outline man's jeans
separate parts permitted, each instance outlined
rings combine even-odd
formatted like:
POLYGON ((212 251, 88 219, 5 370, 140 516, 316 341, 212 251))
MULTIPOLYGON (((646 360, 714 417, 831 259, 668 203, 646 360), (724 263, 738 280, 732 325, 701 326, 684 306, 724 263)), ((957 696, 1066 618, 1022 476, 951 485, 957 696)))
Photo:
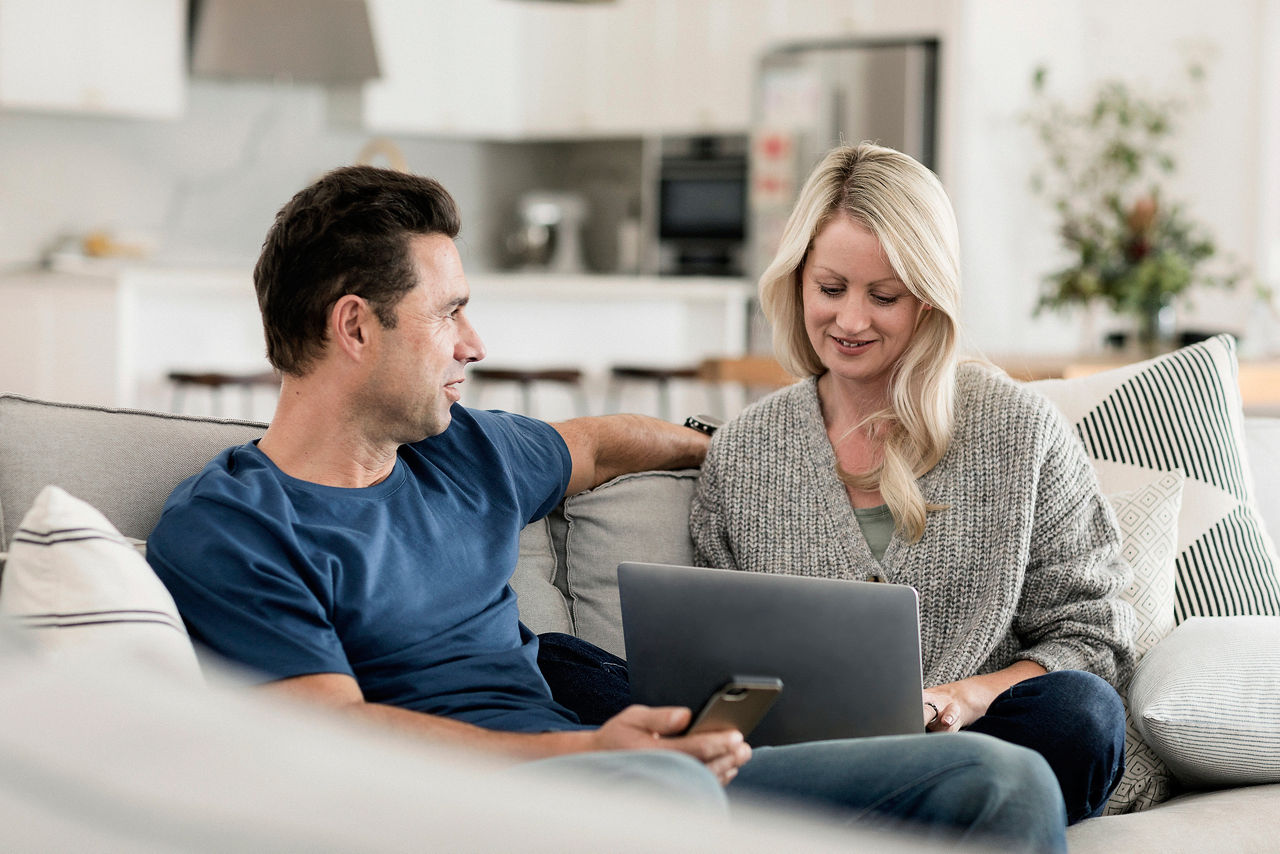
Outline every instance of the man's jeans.
MULTIPOLYGON (((916 735, 829 741, 757 749, 727 790, 731 801, 790 802, 810 810, 818 809, 859 825, 887 827, 909 822, 912 830, 948 838, 995 839, 1007 847, 1040 851, 1065 851, 1065 817, 1062 799, 1049 765, 1034 752, 982 735, 964 733, 949 735, 916 735)), ((543 635, 539 660, 557 701, 578 712, 584 723, 600 724, 629 703, 624 661, 569 635, 543 635)), ((616 767, 619 758, 594 760, 616 767)))

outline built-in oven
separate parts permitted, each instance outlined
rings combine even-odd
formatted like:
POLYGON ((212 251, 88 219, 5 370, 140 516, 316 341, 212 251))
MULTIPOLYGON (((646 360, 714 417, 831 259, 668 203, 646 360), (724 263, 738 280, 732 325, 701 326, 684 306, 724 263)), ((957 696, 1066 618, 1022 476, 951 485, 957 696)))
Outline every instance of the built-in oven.
POLYGON ((659 166, 656 213, 660 273, 678 275, 741 275, 748 220, 746 138, 721 136, 665 140, 659 166))

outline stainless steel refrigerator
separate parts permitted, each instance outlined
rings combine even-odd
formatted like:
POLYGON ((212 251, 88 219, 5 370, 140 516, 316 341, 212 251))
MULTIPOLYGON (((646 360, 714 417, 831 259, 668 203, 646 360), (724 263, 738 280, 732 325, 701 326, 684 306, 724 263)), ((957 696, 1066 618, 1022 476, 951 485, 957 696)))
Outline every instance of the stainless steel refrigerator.
POLYGON ((772 258, 785 223, 805 178, 831 146, 870 140, 906 152, 931 168, 936 168, 938 63, 939 43, 935 38, 843 41, 792 45, 775 48, 762 57, 757 71, 749 166, 750 243, 748 273, 758 276, 772 258))

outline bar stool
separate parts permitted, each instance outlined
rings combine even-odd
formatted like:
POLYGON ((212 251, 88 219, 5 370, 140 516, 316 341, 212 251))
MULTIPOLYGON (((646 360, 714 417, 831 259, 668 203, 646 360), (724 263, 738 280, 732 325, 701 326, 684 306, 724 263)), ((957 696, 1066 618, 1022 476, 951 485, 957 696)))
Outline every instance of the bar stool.
POLYGON ((578 415, 586 415, 588 411, 586 396, 582 384, 582 371, 572 368, 558 368, 526 369, 476 366, 468 369, 473 380, 477 381, 477 402, 483 386, 490 383, 515 383, 519 386, 522 414, 533 415, 533 387, 535 383, 550 383, 565 386, 574 397, 578 415))
POLYGON ((663 420, 670 420, 670 384, 672 380, 700 380, 702 376, 700 366, 657 366, 619 365, 611 368, 609 389, 606 398, 606 412, 616 412, 620 404, 621 385, 630 382, 655 383, 658 392, 659 414, 663 420))
POLYGON ((221 372, 193 372, 173 371, 168 373, 167 378, 173 384, 172 411, 181 414, 187 389, 194 387, 210 389, 212 414, 219 418, 221 414, 221 403, 223 388, 230 386, 242 389, 243 414, 247 419, 252 415, 252 394, 255 387, 269 387, 278 389, 280 382, 279 376, 273 371, 268 371, 237 374, 221 372))
POLYGON ((711 357, 704 360, 699 368, 699 373, 723 414, 729 414, 724 394, 725 385, 736 386, 741 391, 742 405, 747 404, 775 390, 796 382, 798 378, 790 374, 770 355, 747 355, 726 357, 711 357))

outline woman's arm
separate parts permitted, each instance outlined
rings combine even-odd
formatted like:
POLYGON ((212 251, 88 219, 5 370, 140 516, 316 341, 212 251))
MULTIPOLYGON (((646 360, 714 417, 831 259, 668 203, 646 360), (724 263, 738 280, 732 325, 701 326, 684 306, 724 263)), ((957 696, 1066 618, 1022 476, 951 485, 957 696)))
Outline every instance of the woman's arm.
POLYGON ((720 464, 714 440, 703 464, 691 503, 689 524, 697 565, 728 569, 739 569, 734 555, 722 510, 723 488, 720 476, 720 464))
POLYGON ((926 689, 923 693, 926 729, 936 732, 958 731, 983 716, 994 699, 1013 685, 1047 672, 1043 666, 1033 661, 1021 660, 1001 670, 926 689))
POLYGON ((1101 492, 1094 473, 1079 442, 1056 411, 1048 423, 1049 444, 1037 477, 1035 507, 1028 561, 1013 629, 1024 645, 1019 657, 1041 664, 1046 670, 1075 669, 1093 672, 1119 688, 1126 684, 1135 661, 1134 636, 1137 622, 1130 605, 1118 597, 1131 578, 1132 570, 1120 555, 1119 531, 1113 510, 1101 492))

